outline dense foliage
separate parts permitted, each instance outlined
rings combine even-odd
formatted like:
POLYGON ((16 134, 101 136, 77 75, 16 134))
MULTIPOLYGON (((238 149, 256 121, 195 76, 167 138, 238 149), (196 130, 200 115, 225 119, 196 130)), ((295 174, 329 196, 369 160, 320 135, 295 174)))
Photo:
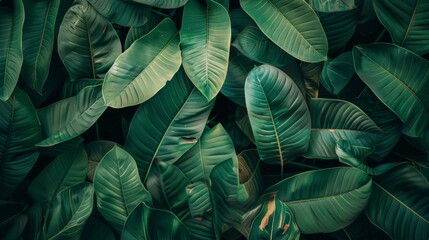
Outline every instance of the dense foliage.
POLYGON ((85 0, 0 0, 0 234, 2 239, 347 239, 429 239, 429 97, 429 0, 85 0))

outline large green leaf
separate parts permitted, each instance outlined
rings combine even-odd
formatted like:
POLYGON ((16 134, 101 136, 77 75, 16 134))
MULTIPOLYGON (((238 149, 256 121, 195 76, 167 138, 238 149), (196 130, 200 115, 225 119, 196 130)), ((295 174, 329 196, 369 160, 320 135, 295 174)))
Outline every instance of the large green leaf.
POLYGON ((322 72, 321 71, 320 81, 327 91, 332 94, 337 95, 342 91, 352 78, 353 74, 355 73, 353 64, 352 53, 349 51, 343 53, 339 55, 335 58, 327 61, 324 64, 322 72))
POLYGON ((92 184, 87 183, 83 183, 68 188, 60 192, 53 201, 44 229, 45 234, 44 238, 49 239, 79 239, 84 227, 86 221, 89 217, 92 211, 93 206, 94 190, 92 184))
POLYGON ((75 96, 59 101, 39 110, 39 117, 41 121, 43 131, 47 138, 36 145, 40 146, 51 146, 71 139, 78 136, 90 128, 97 120, 107 108, 101 94, 101 85, 86 87, 75 96))
POLYGON ((143 4, 160 8, 170 9, 174 8, 178 8, 184 5, 185 5, 188 0, 124 0, 126 1, 139 3, 143 4))
POLYGON ((245 92, 246 104, 257 148, 262 161, 271 164, 279 164, 283 167, 284 164, 294 159, 307 150, 310 134, 310 114, 304 97, 292 79, 278 68, 268 65, 263 65, 253 69, 249 74, 246 80, 245 87, 245 92))
POLYGON ((132 27, 128 30, 124 44, 124 48, 125 50, 129 48, 132 44, 134 42, 151 31, 154 28, 164 19, 164 17, 158 14, 152 13, 147 23, 142 26, 136 27, 132 27))
POLYGON ((261 32, 258 27, 254 26, 246 26, 243 30, 236 38, 232 44, 232 46, 236 47, 242 54, 251 59, 258 62, 270 64, 276 66, 281 66, 285 65, 295 58, 292 57, 276 45, 261 32))
POLYGON ((355 0, 307 0, 309 4, 315 11, 322 12, 338 12, 350 10, 356 8, 355 0))
POLYGON ((22 30, 24 22, 24 6, 21 0, 13 0, 13 9, 6 7, 0 6, 0 26, 2 26, 0 32, 0 100, 5 101, 10 97, 17 83, 21 70, 23 60, 22 41, 22 30))
POLYGON ((355 46, 353 50, 354 63, 356 72, 381 101, 397 115, 405 125, 402 128, 402 132, 407 135, 413 137, 421 137, 429 128, 429 99, 426 94, 429 87, 429 62, 412 52, 401 47, 391 44, 377 43, 364 46, 355 46))
POLYGON ((338 157, 335 152, 336 142, 340 140, 348 140, 354 145, 366 147, 371 147, 376 144, 382 132, 381 130, 363 111, 353 104, 347 101, 331 99, 313 99, 309 102, 309 106, 311 115, 311 136, 308 150, 305 156, 310 158, 334 159, 338 157))
POLYGON ((112 24, 100 15, 96 11, 87 1, 77 0, 74 4, 66 13, 63 19, 58 36, 58 53, 66 68, 72 81, 84 78, 89 78, 98 79, 103 78, 106 73, 122 51, 120 40, 112 24))
POLYGON ((182 23, 182 27, 180 33, 183 62, 183 68, 190 79, 194 84, 208 100, 212 100, 219 92, 225 80, 227 72, 231 35, 231 28, 230 19, 227 11, 223 6, 216 2, 211 0, 207 0, 205 6, 199 3, 198 0, 189 0, 184 8, 182 23))
POLYGON ((148 20, 150 16, 150 7, 141 4, 135 3, 131 3, 119 0, 87 0, 103 17, 107 18, 110 22, 118 24, 122 26, 136 27, 144 25, 148 20))
POLYGON ((99 163, 106 153, 110 151, 116 144, 115 142, 107 141, 103 140, 99 140, 97 141, 91 142, 86 145, 85 146, 86 151, 88 156, 88 164, 87 179, 91 182, 93 182, 95 171, 99 163))
POLYGON ((40 124, 35 110, 29 98, 24 91, 16 88, 9 99, 6 102, 0 101, 0 186, 0 199, 3 199, 13 193, 18 186, 25 178, 35 163, 38 157, 38 152, 34 152, 34 145, 42 139, 40 124))
POLYGON ((352 223, 359 215, 365 207, 371 194, 372 186, 372 180, 367 174, 358 169, 341 167, 342 168, 334 168, 304 172, 285 179, 266 190, 266 193, 272 193, 277 192, 278 198, 288 206, 292 211, 294 215, 298 226, 302 233, 306 234, 308 233, 329 232, 336 231, 352 223))
POLYGON ((46 166, 32 182, 28 188, 27 193, 34 202, 39 202, 46 201, 51 202, 57 193, 67 188, 83 182, 85 181, 87 167, 88 165, 87 155, 82 145, 80 145, 78 149, 74 149, 55 158, 50 164, 46 166))
POLYGON ((60 0, 24 0, 25 12, 25 19, 23 29, 23 43, 22 41, 24 58, 21 76, 29 87, 37 91, 41 96, 42 94, 43 86, 48 76, 49 72, 54 42, 54 30, 55 22, 59 8, 60 0))
POLYGON ((296 223, 292 212, 285 203, 280 201, 276 196, 274 199, 268 200, 264 203, 259 214, 255 218, 252 224, 251 230, 250 234, 249 239, 253 240, 264 239, 273 239, 277 240, 284 239, 296 240, 300 239, 300 232, 296 223))
POLYGON ((142 104, 135 114, 131 122, 130 128, 125 145, 125 149, 136 159, 140 176, 145 184, 150 169, 155 158, 164 161, 173 161, 177 159, 195 144, 200 137, 205 126, 208 117, 215 101, 208 102, 205 98, 192 84, 186 76, 183 70, 180 70, 173 78, 161 91, 148 101, 142 104))
POLYGON ((131 214, 128 219, 124 227, 121 237, 122 240, 126 240, 133 239, 137 240, 142 239, 189 239, 189 233, 184 225, 175 215, 168 211, 157 209, 149 208, 145 203, 140 203, 131 214))
POLYGON ((68 78, 64 83, 62 89, 61 95, 63 99, 66 98, 72 97, 76 95, 82 90, 86 87, 91 86, 101 85, 103 83, 103 79, 90 79, 85 78, 77 80, 71 82, 68 78))
POLYGON ((316 14, 310 6, 304 0, 263 0, 259 1, 249 0, 240 0, 241 6, 255 21, 264 34, 285 51, 297 59, 308 62, 319 62, 327 59, 328 45, 327 39, 320 22, 316 14))
POLYGON ((153 97, 173 76, 179 69, 181 62, 181 52, 179 46, 179 36, 178 31, 172 19, 166 18, 151 31, 136 41, 122 54, 117 59, 106 75, 103 85, 103 97, 108 105, 115 108, 125 107, 139 104, 153 97))
POLYGON ((257 26, 256 24, 250 16, 240 8, 236 8, 229 11, 229 12, 231 23, 232 40, 234 40, 236 37, 245 27, 250 26, 257 26))
POLYGON ((404 1, 386 0, 388 1, 380 0, 374 0, 374 9, 380 22, 386 27, 390 34, 394 43, 410 50, 420 55, 422 55, 429 52, 429 47, 428 43, 429 39, 429 26, 427 23, 429 20, 429 16, 427 13, 429 10, 429 2, 417 0, 404 1))
POLYGON ((106 220, 119 232, 121 231, 128 217, 131 213, 141 202, 145 202, 151 205, 152 203, 151 197, 143 185, 139 177, 137 165, 131 155, 124 150, 117 146, 115 146, 108 152, 107 152, 97 167, 94 178, 94 187, 97 199, 97 208, 106 220))
POLYGON ((401 165, 382 175, 373 178, 373 192, 365 210, 372 223, 382 229, 393 239, 427 239, 429 236, 429 194, 429 183, 425 177, 410 165, 401 165))

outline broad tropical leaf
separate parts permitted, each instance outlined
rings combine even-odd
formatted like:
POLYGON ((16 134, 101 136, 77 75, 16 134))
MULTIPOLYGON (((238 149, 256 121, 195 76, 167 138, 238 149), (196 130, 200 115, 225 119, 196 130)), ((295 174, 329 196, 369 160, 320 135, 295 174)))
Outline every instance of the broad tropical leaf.
POLYGON ((383 230, 393 239, 427 239, 429 236, 429 194, 429 184, 426 178, 410 165, 401 165, 382 175, 373 178, 373 192, 365 210, 371 222, 383 230))
POLYGON ((308 62, 317 62, 327 60, 328 44, 327 39, 320 22, 316 14, 313 10, 305 1, 299 0, 263 0, 259 1, 247 0, 240 0, 241 7, 253 18, 263 33, 281 48, 294 57, 300 60, 308 62))
POLYGON ((88 162, 87 179, 91 182, 93 182, 95 171, 99 163, 106 153, 110 151, 116 144, 115 142, 107 141, 103 140, 99 140, 87 144, 87 145, 84 146, 88 156, 88 162))
POLYGON ((18 88, 16 88, 9 99, 6 102, 0 101, 0 186, 0 199, 4 199, 15 191, 15 190, 22 182, 30 171, 38 158, 39 153, 34 151, 34 145, 42 139, 42 134, 40 124, 35 110, 29 98, 26 93, 18 88))
POLYGON ((229 12, 231 23, 232 40, 234 40, 236 37, 245 27, 250 26, 257 26, 256 24, 250 16, 240 8, 234 8, 236 9, 232 9, 229 12))
POLYGON ((230 19, 227 11, 222 5, 212 0, 206 0, 206 7, 199 3, 198 0, 189 0, 184 8, 182 23, 180 34, 183 62, 183 68, 190 79, 194 84, 208 100, 212 100, 219 92, 224 82, 227 73, 229 52, 230 51, 231 29, 230 19))
POLYGON ((263 65, 253 69, 249 74, 246 80, 245 87, 245 92, 246 104, 257 148, 262 161, 271 164, 279 164, 283 167, 285 163, 291 161, 307 150, 308 144, 310 137, 310 114, 304 97, 292 79, 287 75, 277 68, 269 65, 263 65))
POLYGON ((22 40, 24 17, 24 6, 21 0, 13 0, 13 9, 1 6, 0 11, 1 18, 0 19, 0 36, 2 36, 0 39, 0 100, 5 101, 10 97, 16 85, 20 74, 23 61, 22 40))
POLYGON ((215 101, 208 102, 205 98, 192 84, 186 76, 183 70, 180 70, 173 78, 161 91, 148 101, 142 104, 135 114, 131 122, 130 129, 125 144, 125 148, 136 160, 140 176, 145 184, 150 169, 155 158, 160 160, 173 162, 194 145, 200 137, 205 126, 208 117, 215 101))
POLYGON ((83 183, 67 188, 58 194, 53 201, 44 230, 46 239, 79 239, 84 227, 85 223, 91 214, 93 207, 94 190, 92 184, 87 183, 83 183))
POLYGON ((254 26, 246 26, 243 30, 236 38, 232 44, 236 48, 244 55, 249 58, 257 62, 270 64, 276 66, 284 66, 295 59, 292 57, 276 45, 261 32, 258 27, 254 26))
POLYGON ((156 27, 164 18, 164 17, 158 14, 152 13, 147 23, 142 26, 136 27, 132 27, 128 30, 126 38, 124 43, 124 47, 125 51, 127 49, 137 40, 148 33, 156 27))
POLYGON ((150 16, 150 12, 151 8, 147 6, 141 4, 135 3, 130 3, 125 1, 117 0, 87 0, 100 14, 111 22, 116 23, 122 26, 137 27, 144 25, 148 20, 150 16))
POLYGON ((48 76, 51 62, 51 58, 54 44, 54 30, 55 22, 59 8, 60 0, 24 0, 25 12, 25 19, 23 29, 23 54, 24 56, 21 75, 28 86, 42 95, 43 86, 48 76))
POLYGON ((355 1, 356 0, 307 0, 309 4, 315 11, 320 12, 339 12, 354 9, 357 7, 355 1))
POLYGON ((91 86, 101 85, 103 83, 103 79, 91 79, 83 78, 85 79, 74 80, 76 81, 71 81, 68 79, 64 82, 61 94, 63 99, 66 98, 72 97, 76 95, 82 90, 86 87, 91 86))
POLYGON ((107 152, 100 162, 96 170, 94 178, 94 187, 97 199, 97 208, 106 220, 119 232, 121 231, 128 217, 134 209, 142 202, 152 205, 152 200, 150 195, 145 188, 142 183, 139 176, 137 166, 131 155, 124 150, 117 146, 115 146, 108 152, 107 152))
POLYGON ((406 1, 401 1, 389 0, 385 1, 381 0, 374 0, 374 8, 378 18, 382 24, 386 27, 390 34, 394 43, 410 50, 420 55, 422 55, 429 52, 429 48, 428 44, 429 38, 429 25, 426 23, 429 21, 429 17, 427 13, 429 10, 429 2, 416 0, 406 1))
POLYGON ((102 79, 122 50, 120 40, 112 24, 100 15, 96 11, 87 1, 78 0, 66 13, 62 22, 58 36, 58 53, 68 72, 72 81, 83 78, 102 79))
POLYGON ((296 240, 300 239, 300 232, 298 227, 296 223, 292 212, 285 203, 281 201, 276 197, 273 199, 267 200, 263 205, 260 212, 253 221, 250 234, 249 239, 253 240, 266 239, 272 239, 276 240, 285 239, 296 240))
POLYGON ((411 137, 421 137, 425 131, 429 130, 429 99, 426 95, 427 89, 429 89, 429 62, 412 52, 401 47, 391 44, 378 43, 364 46, 355 46, 353 50, 354 63, 356 72, 381 101, 399 117, 404 124, 402 128, 402 132, 411 137))
POLYGON ((186 2, 189 0, 125 0, 129 2, 134 2, 143 4, 160 8, 169 9, 177 8, 181 7, 186 4, 186 2))
POLYGON ((82 145, 80 145, 78 149, 74 149, 55 158, 50 164, 46 166, 32 182, 28 188, 27 193, 34 202, 42 202, 44 201, 51 202, 54 197, 61 191, 67 188, 84 182, 85 180, 88 163, 87 155, 82 145))
POLYGON ((39 110, 38 114, 42 124, 42 130, 47 138, 37 144, 39 146, 51 146, 71 139, 79 135, 89 129, 97 120, 107 108, 101 95, 101 85, 86 87, 75 96, 59 101, 39 110))
POLYGON ((335 152, 336 142, 340 140, 348 140, 354 145, 365 147, 373 147, 377 142, 382 132, 381 130, 363 111, 353 104, 347 101, 331 99, 313 99, 309 102, 309 106, 311 115, 311 136, 308 150, 304 157, 310 158, 333 159, 338 158, 335 152))
POLYGON ((136 105, 148 100, 156 94, 173 76, 179 69, 181 62, 181 52, 179 46, 179 36, 178 31, 174 23, 171 19, 166 18, 151 31, 136 41, 123 53, 117 59, 106 75, 103 85, 103 97, 107 105, 111 107, 118 108, 136 105))
POLYGON ((134 210, 128 218, 121 235, 121 240, 158 239, 189 239, 189 234, 185 226, 175 215, 168 211, 148 207, 145 203, 140 203, 134 210))
POLYGON ((342 168, 334 168, 304 172, 285 179, 266 190, 268 194, 277 192, 277 197, 291 209, 301 232, 305 234, 312 233, 336 231, 350 224, 358 217, 365 207, 371 195, 372 185, 372 180, 367 174, 358 169, 341 167, 342 168))
POLYGON ((332 94, 337 95, 342 91, 352 78, 353 74, 355 73, 352 54, 350 51, 341 54, 335 58, 331 60, 326 61, 324 64, 322 72, 321 71, 320 81, 327 91, 332 94))

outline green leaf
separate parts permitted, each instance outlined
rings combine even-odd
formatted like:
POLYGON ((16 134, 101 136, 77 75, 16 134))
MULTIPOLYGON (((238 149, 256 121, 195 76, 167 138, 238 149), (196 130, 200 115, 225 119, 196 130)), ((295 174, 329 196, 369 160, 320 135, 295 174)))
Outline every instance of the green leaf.
POLYGON ((152 13, 147 23, 142 26, 136 27, 132 27, 128 30, 124 44, 124 49, 126 50, 127 49, 137 40, 148 33, 156 27, 164 18, 164 17, 158 14, 156 14, 152 13))
POLYGON ((313 99, 309 102, 309 106, 311 115, 311 136, 308 150, 304 157, 311 158, 334 159, 338 157, 335 152, 336 142, 340 140, 348 140, 354 145, 365 147, 371 147, 376 144, 382 132, 381 130, 363 111, 353 104, 347 101, 331 99, 313 99))
POLYGON ((134 2, 143 4, 155 7, 167 9, 170 9, 182 7, 184 5, 185 5, 188 0, 125 0, 129 2, 134 2))
POLYGON ((37 160, 39 153, 34 151, 34 145, 42 139, 41 127, 35 110, 29 98, 26 93, 18 88, 16 88, 9 99, 6 102, 0 101, 0 186, 0 199, 4 199, 13 193, 16 189, 24 180, 37 160))
POLYGON ((181 62, 181 58, 179 44, 179 36, 177 28, 172 20, 166 18, 151 31, 136 41, 123 53, 117 59, 106 75, 103 85, 103 97, 109 107, 120 108, 139 104, 146 101, 155 95, 173 76, 179 69, 181 62))
POLYGON ((121 231, 128 217, 131 213, 142 201, 152 205, 152 198, 143 185, 138 174, 138 168, 132 156, 124 150, 117 146, 115 146, 108 152, 107 152, 97 167, 94 178, 94 187, 97 199, 97 208, 106 220, 119 232, 121 231))
POLYGON ((0 39, 0 100, 5 101, 10 97, 17 83, 20 74, 23 61, 22 40, 24 17, 25 15, 22 0, 13 0, 13 9, 6 7, 0 7, 0 26, 2 26, 0 33, 1 38, 0 39))
POLYGON ((255 139, 252 128, 249 118, 248 113, 246 108, 237 106, 235 116, 236 120, 235 120, 237 125, 241 130, 249 139, 251 142, 255 144, 255 139))
POLYGON ((86 221, 89 217, 92 211, 93 205, 94 190, 92 184, 86 183, 82 183, 68 188, 60 192, 53 201, 44 229, 46 239, 79 239, 84 227, 86 221))
POLYGON ((39 110, 38 114, 42 124, 42 129, 47 138, 37 144, 39 146, 44 146, 42 147, 51 146, 66 141, 78 136, 90 128, 97 120, 107 108, 101 95, 101 85, 86 87, 75 96, 54 103, 39 110))
POLYGON ((87 1, 77 0, 74 4, 66 13, 63 19, 58 36, 58 53, 68 72, 72 81, 83 78, 102 79, 122 50, 120 40, 112 24, 100 15, 96 11, 87 1))
POLYGON ((429 130, 429 99, 426 95, 426 92, 429 87, 429 62, 412 52, 396 45, 379 43, 363 46, 355 46, 353 50, 354 63, 356 72, 381 101, 399 117, 404 124, 402 128, 402 132, 411 137, 421 137, 425 131, 429 130))
POLYGON ((247 0, 240 0, 241 7, 253 18, 263 33, 281 48, 294 57, 300 60, 308 62, 317 62, 327 60, 328 44, 327 39, 320 22, 316 14, 313 10, 305 1, 299 0, 263 0, 259 1, 247 0))
POLYGON ((140 203, 131 214, 128 219, 124 227, 121 237, 121 239, 125 240, 132 239, 138 240, 139 239, 189 239, 189 233, 184 225, 175 215, 168 211, 157 209, 149 208, 145 203, 140 203))
POLYGON ((324 232, 333 232, 345 227, 355 220, 366 206, 371 194, 372 186, 372 180, 367 174, 358 169, 341 167, 342 168, 334 168, 304 172, 285 179, 266 190, 266 193, 277 193, 278 198, 288 206, 292 211, 301 232, 305 234, 324 232))
POLYGON ((101 220, 91 215, 85 225, 80 239, 83 240, 103 239, 104 240, 116 240, 115 234, 113 230, 106 222, 101 220))
POLYGON ((402 165, 382 175, 373 178, 373 192, 365 210, 371 222, 383 230, 393 239, 427 239, 429 236, 429 194, 429 183, 425 177, 415 169, 408 165, 402 165))
POLYGON ((24 0, 25 12, 25 19, 23 29, 23 54, 24 56, 21 75, 28 86, 42 95, 43 86, 48 76, 50 67, 54 41, 54 28, 60 2, 60 0, 39 0, 35 1, 29 0, 24 0))
POLYGON ((264 239, 275 239, 277 240, 284 239, 296 240, 300 239, 300 232, 298 227, 296 223, 292 212, 285 203, 281 202, 276 196, 274 199, 268 200, 264 203, 262 208, 259 214, 255 218, 252 224, 250 235, 249 239, 253 240, 264 239))
POLYGON ((231 34, 231 28, 230 19, 227 11, 223 6, 216 2, 211 0, 206 0, 206 6, 201 5, 197 0, 189 0, 184 8, 182 23, 180 34, 183 62, 183 68, 190 79, 199 90, 208 100, 212 100, 219 92, 224 82, 227 73, 231 34))
POLYGON ((285 163, 291 161, 307 150, 310 134, 310 114, 304 97, 292 79, 287 75, 277 68, 269 65, 263 65, 253 69, 249 74, 246 80, 245 89, 246 104, 258 152, 262 160, 270 164, 279 164, 283 167, 285 163))
MULTIPOLYGON (((315 63, 311 63, 301 62, 300 66, 304 80, 305 88, 305 94, 311 98, 318 98, 319 92, 319 84, 321 76, 321 74, 323 66, 322 62, 315 63)), ((298 83, 297 83, 295 79, 295 83, 299 86, 298 83)))
POLYGON ((355 0, 307 0, 309 4, 315 11, 320 12, 338 12, 350 10, 356 8, 355 0))
POLYGON ((83 182, 85 181, 87 167, 88 165, 87 155, 82 145, 80 145, 78 149, 74 149, 55 158, 50 164, 46 166, 32 182, 28 188, 27 193, 34 202, 39 202, 46 201, 51 202, 57 193, 67 188, 83 182))
POLYGON ((122 26, 135 27, 141 26, 145 24, 148 20, 151 14, 150 7, 141 4, 135 3, 131 3, 119 0, 87 0, 100 14, 111 22, 116 23, 122 26))
POLYGON ((237 104, 244 107, 245 105, 244 86, 246 78, 248 74, 258 63, 248 58, 243 55, 238 51, 232 48, 230 53, 227 73, 225 81, 220 91, 225 96, 232 101, 237 104))
POLYGON ((429 130, 428 130, 424 133, 423 137, 417 138, 413 138, 405 136, 405 140, 412 145, 421 151, 427 153, 429 153, 429 130))
POLYGON ((400 2, 392 0, 385 1, 375 0, 374 3, 374 9, 380 22, 386 27, 390 34, 394 43, 410 50, 417 54, 422 55, 429 52, 429 48, 428 44, 429 38, 429 27, 427 23, 429 21, 429 17, 427 13, 429 10, 429 2, 425 1, 413 0, 405 2, 400 2))
POLYGON ((230 11, 229 12, 231 23, 232 40, 234 40, 239 33, 247 26, 257 26, 256 24, 250 16, 240 8, 235 8, 230 11))
POLYGON ((110 151, 116 144, 115 142, 107 141, 103 140, 99 140, 97 141, 91 142, 86 145, 85 146, 86 151, 88 156, 88 164, 87 179, 91 182, 93 182, 95 171, 99 163, 106 153, 110 151))
POLYGON ((323 69, 320 76, 320 81, 327 91, 332 94, 337 95, 341 92, 350 81, 352 77, 355 72, 354 70, 353 59, 351 51, 347 51, 339 55, 335 58, 331 60, 326 61, 324 64, 323 69))
POLYGON ((61 94, 63 99, 66 98, 72 97, 76 95, 82 90, 86 87, 91 86, 101 85, 104 81, 101 79, 89 79, 83 78, 85 79, 80 79, 75 81, 71 81, 68 79, 64 82, 61 94))
POLYGON ((46 202, 40 202, 33 205, 28 209, 27 209, 25 213, 28 217, 28 219, 27 224, 22 237, 25 239, 36 240, 40 239, 42 235, 42 229, 50 207, 50 203, 46 202))
POLYGON ((7 225, 2 229, 2 239, 9 240, 21 239, 23 233, 25 229, 28 219, 27 215, 21 214, 15 218, 7 225))
POLYGON ((136 160, 140 176, 145 184, 147 176, 153 162, 156 158, 162 161, 174 162, 197 142, 201 135, 212 107, 215 101, 208 102, 205 98, 192 84, 186 76, 183 70, 179 70, 173 78, 161 91, 148 101, 142 104, 135 114, 131 122, 130 129, 125 144, 125 148, 136 160))
POLYGON ((295 59, 289 55, 276 45, 261 32, 258 27, 254 26, 247 26, 240 33, 236 38, 232 44, 236 48, 244 55, 249 58, 257 62, 270 64, 276 66, 281 66, 285 65, 295 59))

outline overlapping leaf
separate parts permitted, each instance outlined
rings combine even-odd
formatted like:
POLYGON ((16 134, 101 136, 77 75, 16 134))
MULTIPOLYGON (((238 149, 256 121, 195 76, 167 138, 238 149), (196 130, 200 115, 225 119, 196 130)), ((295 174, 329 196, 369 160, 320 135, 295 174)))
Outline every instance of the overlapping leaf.
POLYGON ((126 0, 126 1, 139 3, 143 4, 160 8, 170 9, 174 8, 178 8, 184 5, 185 5, 188 0, 126 0))
POLYGON ((309 4, 315 11, 322 12, 338 12, 350 10, 356 8, 355 0, 307 0, 309 4))
POLYGON ((333 59, 325 62, 320 78, 320 81, 327 91, 335 95, 338 95, 350 81, 354 73, 354 68, 352 54, 349 50, 349 52, 345 52, 333 59))

